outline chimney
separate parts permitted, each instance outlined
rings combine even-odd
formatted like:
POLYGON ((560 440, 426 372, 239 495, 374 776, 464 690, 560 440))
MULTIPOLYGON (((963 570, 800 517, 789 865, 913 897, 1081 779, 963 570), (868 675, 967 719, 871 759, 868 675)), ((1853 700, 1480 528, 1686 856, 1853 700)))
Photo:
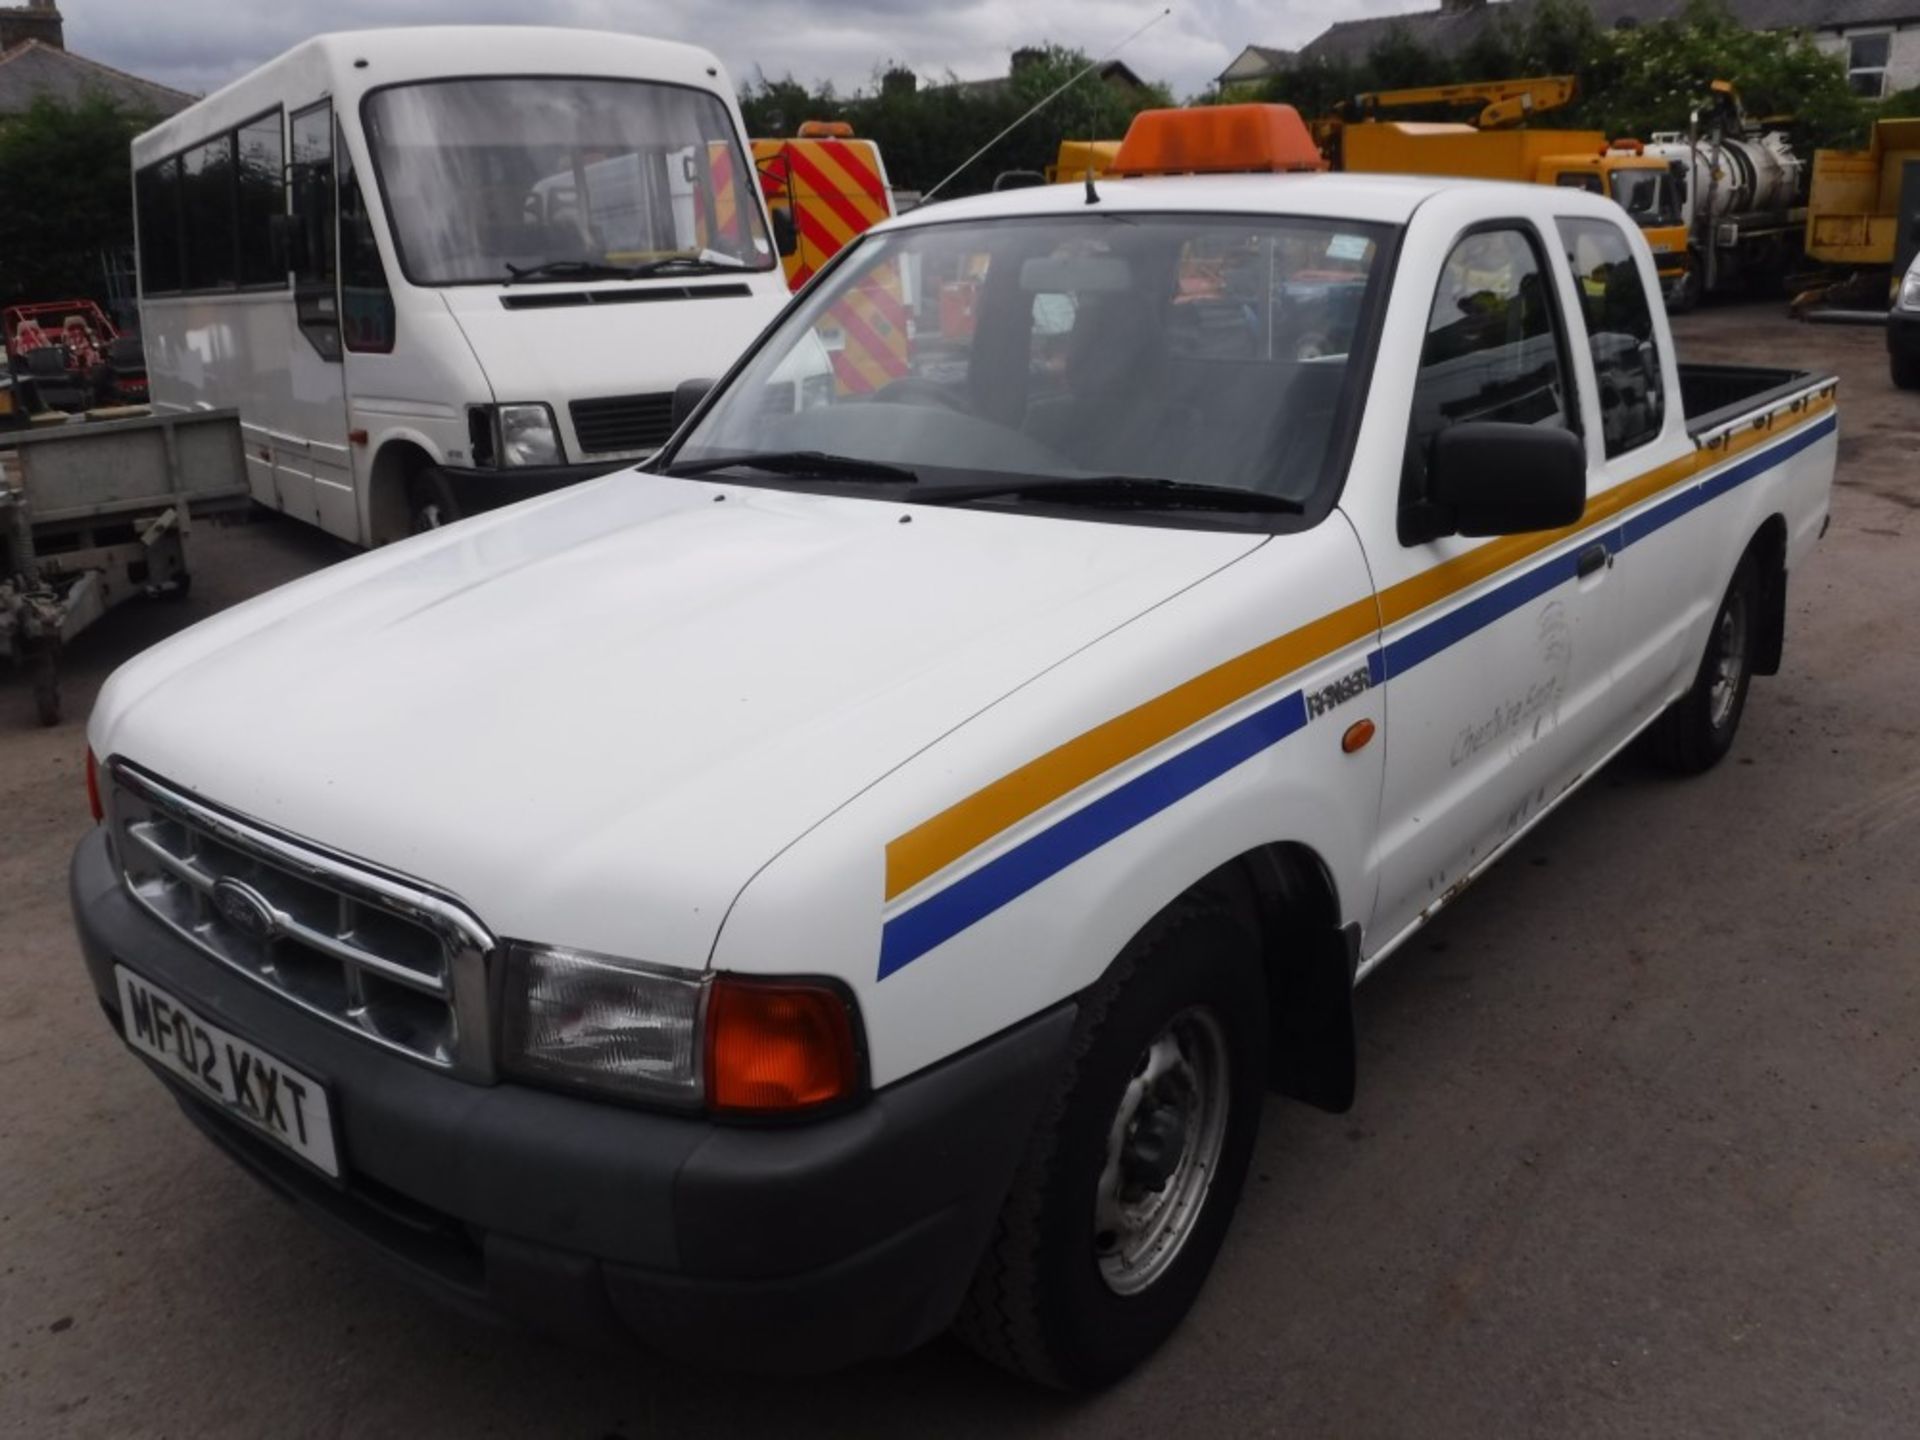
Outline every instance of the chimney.
POLYGON ((30 0, 27 5, 0 8, 0 50, 10 49, 29 40, 35 40, 52 48, 64 49, 63 18, 54 0, 30 0))

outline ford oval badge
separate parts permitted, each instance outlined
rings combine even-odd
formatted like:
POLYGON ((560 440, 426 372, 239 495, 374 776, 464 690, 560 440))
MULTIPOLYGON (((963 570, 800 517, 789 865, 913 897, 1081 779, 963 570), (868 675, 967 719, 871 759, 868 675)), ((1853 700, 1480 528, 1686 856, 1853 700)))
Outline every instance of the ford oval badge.
POLYGON ((213 905, 221 916, 243 934, 258 941, 267 941, 274 937, 279 928, 275 910, 268 901, 249 885, 231 877, 224 877, 217 882, 212 892, 213 905))

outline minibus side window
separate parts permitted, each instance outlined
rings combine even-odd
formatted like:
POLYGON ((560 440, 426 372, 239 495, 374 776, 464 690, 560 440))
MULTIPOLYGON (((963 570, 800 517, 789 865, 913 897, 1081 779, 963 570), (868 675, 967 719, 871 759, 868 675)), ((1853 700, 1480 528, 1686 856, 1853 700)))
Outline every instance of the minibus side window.
POLYGON ((396 326, 393 299, 385 273, 363 191, 344 137, 338 137, 340 269, 345 348, 357 352, 388 353, 394 348, 396 326))
POLYGON ((296 320, 302 333, 324 359, 338 362, 342 352, 338 308, 336 260, 336 199, 333 154, 333 120, 329 101, 292 116, 291 174, 294 227, 299 238, 294 255, 296 320))

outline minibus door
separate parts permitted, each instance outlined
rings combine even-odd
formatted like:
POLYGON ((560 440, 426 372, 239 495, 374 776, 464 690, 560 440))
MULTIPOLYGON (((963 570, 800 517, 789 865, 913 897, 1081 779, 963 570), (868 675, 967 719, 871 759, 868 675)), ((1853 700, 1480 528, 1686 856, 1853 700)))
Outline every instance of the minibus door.
POLYGON ((351 460, 347 439, 347 415, 337 269, 338 204, 334 152, 334 128, 330 102, 323 102, 291 116, 291 186, 295 320, 302 339, 291 346, 286 387, 273 400, 270 422, 275 482, 282 509, 348 539, 359 539, 351 460))

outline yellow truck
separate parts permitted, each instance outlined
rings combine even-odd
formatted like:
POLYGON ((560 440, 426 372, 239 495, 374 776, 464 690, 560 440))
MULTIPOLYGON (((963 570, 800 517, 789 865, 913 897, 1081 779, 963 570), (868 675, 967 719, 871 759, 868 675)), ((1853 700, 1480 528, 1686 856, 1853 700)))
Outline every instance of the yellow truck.
POLYGON ((1641 228, 1655 255, 1663 284, 1670 294, 1686 279, 1688 259, 1687 237, 1668 161, 1644 154, 1638 141, 1611 141, 1600 131, 1536 129, 1483 129, 1456 123, 1368 121, 1340 127, 1338 167, 1353 173, 1403 173, 1506 180, 1585 189, 1614 199, 1641 228))
POLYGON ((1120 140, 1067 140, 1060 144, 1055 163, 1046 167, 1044 173, 1047 184, 1080 182, 1091 173, 1096 178, 1104 175, 1112 168, 1121 144, 1120 140))
MULTIPOLYGON (((1876 121, 1866 150, 1849 151, 1822 149, 1815 151, 1804 244, 1808 258, 1828 264, 1858 268, 1891 267, 1899 256, 1903 181, 1911 188, 1920 181, 1906 182, 1910 166, 1920 166, 1920 117, 1876 121)), ((1920 212, 1919 190, 1905 199, 1908 213, 1920 212)))

